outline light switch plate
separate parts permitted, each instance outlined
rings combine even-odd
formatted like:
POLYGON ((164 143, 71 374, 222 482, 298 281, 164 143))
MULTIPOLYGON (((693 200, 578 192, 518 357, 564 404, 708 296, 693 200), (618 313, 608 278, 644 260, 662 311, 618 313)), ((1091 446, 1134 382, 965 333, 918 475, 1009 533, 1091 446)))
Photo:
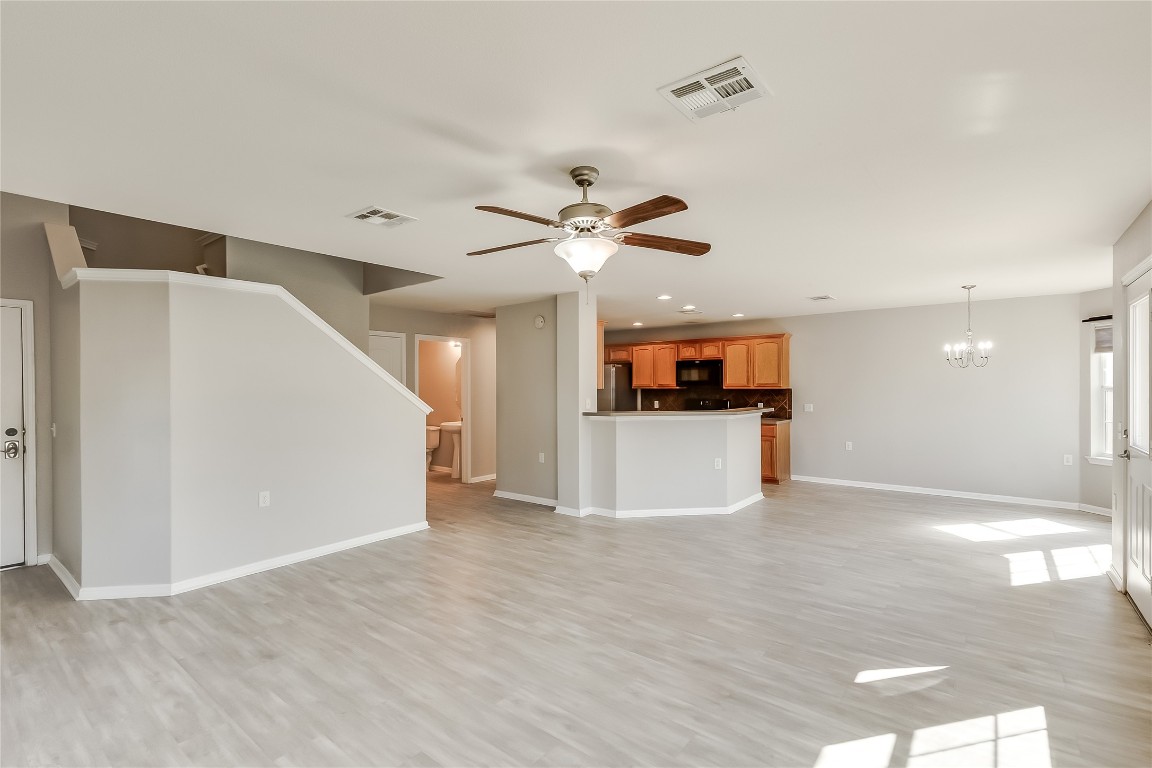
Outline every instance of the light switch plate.
POLYGON ((813 412, 814 409, 813 404, 804 404, 803 408, 804 412, 813 412))
POLYGON ((270 507, 271 503, 270 498, 270 491, 261 491, 259 494, 259 500, 258 498, 259 507, 264 508, 270 507))

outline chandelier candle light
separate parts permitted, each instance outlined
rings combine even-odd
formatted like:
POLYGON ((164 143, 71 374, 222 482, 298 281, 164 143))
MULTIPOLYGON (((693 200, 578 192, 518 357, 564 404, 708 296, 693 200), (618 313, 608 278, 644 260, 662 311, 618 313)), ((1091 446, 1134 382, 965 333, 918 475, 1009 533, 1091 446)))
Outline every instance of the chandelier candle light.
POLYGON ((961 287, 967 291, 968 324, 966 332, 966 341, 954 345, 945 344, 944 349, 949 366, 958 368, 975 367, 985 367, 989 361, 989 353, 993 345, 991 341, 980 341, 974 346, 972 341, 973 335, 971 328, 971 291, 974 285, 966 285, 961 287))

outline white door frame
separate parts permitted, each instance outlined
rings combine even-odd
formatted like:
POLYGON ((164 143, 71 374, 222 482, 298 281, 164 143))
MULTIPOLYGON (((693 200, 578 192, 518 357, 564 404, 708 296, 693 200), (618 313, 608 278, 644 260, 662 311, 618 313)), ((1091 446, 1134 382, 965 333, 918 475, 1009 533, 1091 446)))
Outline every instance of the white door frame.
POLYGON ((461 443, 461 483, 472 483, 471 413, 471 364, 470 341, 467 337, 457 337, 421 334, 414 334, 414 352, 413 391, 419 397, 419 353, 420 341, 445 342, 458 342, 461 346, 461 409, 462 426, 460 439, 461 443))
POLYGON ((399 332, 369 330, 369 336, 399 338, 402 343, 401 368, 401 376, 400 383, 405 386, 408 386, 407 381, 407 349, 406 342, 407 334, 399 332))
POLYGON ((30 300, 7 299, 0 298, 0 306, 19 308, 21 314, 24 434, 22 438, 24 454, 24 481, 25 565, 36 565, 38 560, 37 541, 36 467, 37 441, 36 428, 34 328, 33 304, 30 300))
MULTIPOLYGON (((1118 304, 1114 309, 1114 342, 1119 339, 1122 349, 1114 349, 1114 382, 1122 385, 1124 389, 1119 398, 1114 398, 1114 411, 1119 404, 1120 409, 1116 418, 1118 434, 1114 444, 1124 450, 1129 450, 1128 436, 1130 427, 1129 396, 1128 387, 1130 354, 1128 288, 1152 269, 1152 253, 1123 275, 1120 281, 1118 304)), ((1128 461, 1114 462, 1113 483, 1114 511, 1112 540, 1113 548, 1112 566, 1108 574, 1119 591, 1128 595, 1130 528, 1131 511, 1128 496, 1129 484, 1128 461)))

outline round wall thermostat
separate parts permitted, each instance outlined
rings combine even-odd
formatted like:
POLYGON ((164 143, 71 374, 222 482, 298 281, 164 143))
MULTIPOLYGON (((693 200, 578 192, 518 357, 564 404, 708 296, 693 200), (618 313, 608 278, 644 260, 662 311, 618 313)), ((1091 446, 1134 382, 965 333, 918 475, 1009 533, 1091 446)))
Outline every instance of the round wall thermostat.
POLYGON ((544 316, 540 315, 536 315, 534 319, 534 324, 537 329, 541 329, 545 327, 546 322, 544 316))

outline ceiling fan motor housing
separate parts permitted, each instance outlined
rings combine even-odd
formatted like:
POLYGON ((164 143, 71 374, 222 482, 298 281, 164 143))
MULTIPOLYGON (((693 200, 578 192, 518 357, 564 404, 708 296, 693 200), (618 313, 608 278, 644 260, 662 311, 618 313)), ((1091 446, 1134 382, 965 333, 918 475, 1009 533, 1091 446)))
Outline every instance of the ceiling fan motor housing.
POLYGON ((597 232, 611 228, 602 220, 613 213, 611 209, 598 203, 586 202, 570 204, 560 210, 557 217, 565 230, 575 232, 597 232))

